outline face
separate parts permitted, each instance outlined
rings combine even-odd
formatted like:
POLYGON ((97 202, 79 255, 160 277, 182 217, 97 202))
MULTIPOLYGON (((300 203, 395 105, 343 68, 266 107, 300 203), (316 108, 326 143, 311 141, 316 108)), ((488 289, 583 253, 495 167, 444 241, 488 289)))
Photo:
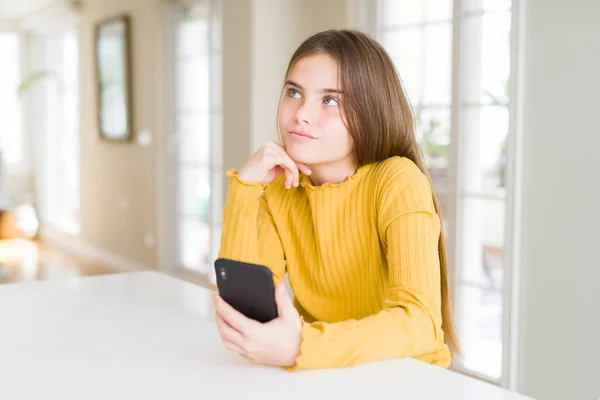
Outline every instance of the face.
POLYGON ((279 128, 282 140, 288 154, 293 160, 311 165, 315 165, 352 162, 353 158, 353 141, 344 123, 344 118, 341 107, 343 96, 338 80, 338 66, 336 60, 327 55, 316 55, 303 58, 297 61, 287 77, 279 107, 278 118, 279 128))

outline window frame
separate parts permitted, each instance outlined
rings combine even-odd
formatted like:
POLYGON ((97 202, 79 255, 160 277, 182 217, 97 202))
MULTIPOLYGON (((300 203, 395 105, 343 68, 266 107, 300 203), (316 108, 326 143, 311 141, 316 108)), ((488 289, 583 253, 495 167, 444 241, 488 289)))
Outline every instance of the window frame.
MULTIPOLYGON (((481 373, 467 369, 454 360, 451 368, 466 375, 513 390, 517 389, 519 370, 519 328, 521 319, 519 304, 520 298, 519 294, 521 270, 520 259, 521 212, 522 180, 522 145, 523 135, 521 106, 524 95, 521 79, 524 68, 522 64, 524 25, 523 1, 512 0, 510 42, 510 74, 508 84, 508 113, 509 123, 507 137, 506 182, 505 206, 503 267, 504 271, 502 294, 503 309, 502 314, 502 364, 501 375, 499 379, 492 378, 481 373)), ((453 0, 452 39, 450 138, 448 176, 447 211, 445 215, 450 228, 447 232, 450 292, 455 308, 455 320, 461 317, 456 310, 459 280, 456 268, 459 263, 462 232, 461 222, 463 196, 462 189, 463 169, 460 156, 464 150, 464 136, 461 130, 461 122, 463 110, 463 75, 461 58, 464 51, 463 36, 463 5, 461 0, 453 0)), ((350 21, 355 27, 373 36, 379 41, 382 37, 382 0, 378 0, 374 3, 368 0, 355 0, 353 6, 354 20, 350 21)))
POLYGON ((214 277, 214 271, 206 264, 202 270, 190 269, 179 262, 182 242, 179 238, 179 224, 183 216, 179 209, 180 203, 179 175, 181 166, 187 163, 178 160, 179 136, 177 131, 178 116, 183 111, 177 105, 178 98, 177 87, 178 56, 176 52, 177 46, 177 29, 185 17, 187 11, 197 5, 203 3, 209 8, 209 18, 212 24, 217 23, 216 28, 209 24, 208 36, 209 80, 209 108, 198 112, 207 112, 209 120, 210 144, 208 163, 201 163, 208 173, 210 183, 209 228, 210 235, 209 244, 209 259, 216 259, 220 240, 222 226, 221 217, 223 189, 222 168, 222 125, 221 86, 219 69, 222 62, 222 54, 221 41, 214 34, 221 24, 220 9, 222 5, 221 0, 195 0, 184 3, 166 2, 164 6, 164 33, 165 37, 164 58, 164 69, 165 95, 160 106, 165 109, 165 132, 164 141, 166 152, 159 155, 159 161, 164 167, 164 173, 160 173, 158 185, 159 194, 158 211, 159 239, 158 254, 159 268, 191 280, 206 282, 214 277))

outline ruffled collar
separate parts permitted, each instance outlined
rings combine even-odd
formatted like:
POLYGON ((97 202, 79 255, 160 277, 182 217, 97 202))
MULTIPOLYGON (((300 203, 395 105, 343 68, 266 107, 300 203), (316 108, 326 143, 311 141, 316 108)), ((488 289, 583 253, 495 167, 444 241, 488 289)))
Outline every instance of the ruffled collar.
POLYGON ((357 168, 353 175, 350 176, 345 180, 339 183, 326 182, 321 185, 314 185, 310 177, 304 174, 301 174, 300 181, 300 186, 308 190, 316 191, 321 190, 328 190, 339 189, 357 184, 366 173, 374 164, 367 164, 357 168))

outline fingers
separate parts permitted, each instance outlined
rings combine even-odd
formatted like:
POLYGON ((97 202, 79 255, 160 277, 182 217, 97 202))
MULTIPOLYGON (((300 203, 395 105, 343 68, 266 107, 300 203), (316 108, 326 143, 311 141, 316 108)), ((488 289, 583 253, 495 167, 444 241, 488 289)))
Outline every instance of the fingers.
POLYGON ((216 317, 216 321, 224 347, 229 350, 233 351, 241 355, 246 358, 248 358, 246 351, 244 347, 245 340, 241 333, 237 331, 225 322, 225 320, 217 313, 216 317))
MULTIPOLYGON (((299 170, 305 174, 309 176, 312 172, 308 166, 306 164, 293 160, 296 164, 299 170)), ((267 145, 280 152, 287 155, 287 151, 286 151, 284 146, 278 143, 274 142, 268 142, 267 145)))
POLYGON ((300 171, 307 175, 310 175, 312 172, 306 164, 298 162, 296 162, 297 165, 300 171))
POLYGON ((242 336, 256 327, 259 323, 246 317, 232 307, 219 296, 215 294, 214 299, 215 308, 217 313, 227 325, 239 332, 242 336))
POLYGON ((216 321, 219 331, 224 342, 229 342, 243 349, 244 339, 243 335, 232 327, 217 313, 216 316, 216 321))
POLYGON ((284 183, 285 188, 289 188, 292 186, 298 186, 299 182, 299 170, 297 164, 286 154, 275 151, 265 154, 265 159, 267 163, 267 168, 271 169, 279 166, 283 168, 286 176, 284 183))
POLYGON ((278 315, 284 315, 288 308, 289 303, 291 302, 284 286, 281 282, 275 286, 275 298, 278 310, 278 315))
POLYGON ((236 332, 233 328, 229 327, 223 319, 217 316, 217 323, 218 327, 224 347, 229 350, 237 353, 245 358, 250 359, 243 345, 243 339, 241 335, 234 333, 236 332))
POLYGON ((280 165, 286 174, 286 178, 283 185, 287 188, 293 186, 297 187, 299 184, 299 175, 298 170, 309 176, 312 172, 306 164, 294 161, 287 153, 283 145, 275 142, 267 142, 265 145, 265 149, 272 150, 265 154, 268 154, 272 157, 270 161, 273 163, 280 162, 280 165))

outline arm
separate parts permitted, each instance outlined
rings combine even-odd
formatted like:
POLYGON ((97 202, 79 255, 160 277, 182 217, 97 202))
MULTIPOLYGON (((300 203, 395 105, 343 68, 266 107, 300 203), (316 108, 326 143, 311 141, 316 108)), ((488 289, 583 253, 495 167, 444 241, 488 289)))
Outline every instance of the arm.
POLYGON ((237 260, 266 266, 272 271, 275 285, 282 280, 286 271, 286 263, 282 246, 263 191, 269 186, 261 183, 247 183, 238 178, 237 171, 233 170, 226 173, 229 177, 229 191, 223 214, 223 231, 219 257, 237 260))
POLYGON ((376 314, 360 320, 350 320, 337 323, 317 322, 303 327, 300 354, 293 369, 340 367, 393 358, 414 357, 434 350, 443 344, 443 334, 441 328, 441 297, 438 243, 440 232, 440 221, 433 207, 430 186, 423 175, 413 180, 401 191, 393 189, 382 204, 379 230, 386 253, 389 286, 385 295, 385 305, 383 310, 376 314))

